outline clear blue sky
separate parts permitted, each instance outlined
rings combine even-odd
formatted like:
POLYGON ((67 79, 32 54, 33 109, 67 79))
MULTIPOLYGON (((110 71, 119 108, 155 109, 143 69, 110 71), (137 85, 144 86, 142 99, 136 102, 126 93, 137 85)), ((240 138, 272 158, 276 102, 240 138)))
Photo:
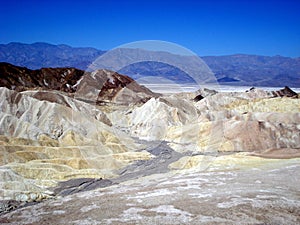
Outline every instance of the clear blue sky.
POLYGON ((0 19, 0 43, 19 42, 27 43, 40 42, 46 42, 54 44, 66 44, 76 47, 93 47, 104 50, 108 50, 122 44, 134 41, 145 40, 162 40, 176 43, 190 49, 200 55, 222 55, 239 53, 267 55, 279 55, 295 57, 300 57, 300 0, 268 1, 251 0, 247 1, 200 1, 162 1, 130 1, 108 0, 104 1, 88 0, 83 1, 75 0, 71 1, 65 0, 56 1, 30 0, 1 0, 0 19))

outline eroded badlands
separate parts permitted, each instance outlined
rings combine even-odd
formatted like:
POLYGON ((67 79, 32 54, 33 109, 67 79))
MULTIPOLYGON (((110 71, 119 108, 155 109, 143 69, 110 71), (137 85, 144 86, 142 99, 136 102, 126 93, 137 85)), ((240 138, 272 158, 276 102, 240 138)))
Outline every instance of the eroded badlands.
POLYGON ((135 83, 131 86, 126 79, 107 71, 99 71, 108 77, 101 89, 94 86, 93 97, 87 96, 86 87, 92 77, 78 86, 78 92, 71 93, 43 88, 18 91, 0 87, 0 212, 0 222, 10 224, 197 224, 229 224, 239 222, 243 224, 300 224, 300 184, 298 179, 300 150, 300 101, 297 94, 292 94, 288 88, 275 92, 269 92, 258 89, 252 89, 246 92, 234 92, 220 93, 205 89, 193 93, 157 94, 135 83))

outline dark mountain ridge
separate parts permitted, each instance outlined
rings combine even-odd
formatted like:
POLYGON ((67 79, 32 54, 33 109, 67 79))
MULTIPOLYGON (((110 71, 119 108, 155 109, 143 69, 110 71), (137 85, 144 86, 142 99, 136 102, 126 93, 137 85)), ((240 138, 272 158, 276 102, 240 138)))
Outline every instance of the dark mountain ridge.
POLYGON ((0 63, 0 86, 3 87, 18 91, 22 91, 30 89, 45 89, 62 91, 67 92, 73 92, 76 90, 74 86, 80 78, 84 75, 84 71, 79 69, 66 67, 64 68, 44 68, 33 70, 23 67, 16 66, 8 63, 0 63))
POLYGON ((148 101, 152 96, 159 96, 147 88, 140 85, 131 78, 112 71, 102 69, 91 72, 87 72, 74 68, 69 67, 59 68, 44 68, 33 70, 23 67, 15 66, 8 63, 0 63, 0 87, 5 87, 12 90, 21 91, 33 90, 37 91, 39 96, 48 99, 53 99, 53 94, 43 91, 58 91, 63 92, 69 96, 86 101, 91 101, 95 103, 101 103, 112 102, 126 104, 148 101))

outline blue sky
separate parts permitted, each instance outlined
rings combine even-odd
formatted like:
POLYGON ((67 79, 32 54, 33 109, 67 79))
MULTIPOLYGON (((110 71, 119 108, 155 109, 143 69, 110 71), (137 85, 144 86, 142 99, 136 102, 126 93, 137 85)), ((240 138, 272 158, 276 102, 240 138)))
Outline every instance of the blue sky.
POLYGON ((0 18, 0 43, 19 42, 27 43, 40 42, 46 42, 54 44, 66 44, 76 47, 93 47, 104 50, 110 49, 129 42, 144 40, 160 40, 172 42, 183 46, 200 55, 224 55, 240 53, 264 55, 280 55, 294 57, 300 57, 300 0, 272 1, 212 1, 192 1, 188 0, 182 1, 159 1, 155 0, 151 1, 103 1, 89 0, 81 1, 55 0, 51 1, 17 0, 1 1, 0 18))

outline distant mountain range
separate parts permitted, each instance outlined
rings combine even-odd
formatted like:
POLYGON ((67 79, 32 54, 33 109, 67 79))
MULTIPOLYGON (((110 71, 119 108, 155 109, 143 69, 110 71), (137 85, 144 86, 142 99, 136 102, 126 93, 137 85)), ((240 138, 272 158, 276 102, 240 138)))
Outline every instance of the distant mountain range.
MULTIPOLYGON (((264 86, 283 86, 300 87, 300 58, 293 58, 278 56, 264 56, 240 54, 235 55, 221 56, 207 56, 201 57, 215 75, 219 83, 231 85, 264 86)), ((106 52, 93 48, 74 48, 67 45, 54 45, 46 43, 22 44, 24 43, 10 43, 8 44, 0 44, 0 62, 7 62, 18 66, 22 66, 31 69, 39 69, 43 67, 74 67, 80 69, 85 70, 100 56, 106 52)), ((133 64, 121 69, 119 72, 130 76, 135 79, 145 76, 159 76, 179 82, 184 83, 191 83, 193 80, 183 71, 173 66, 158 62, 145 61, 133 64)), ((172 54, 165 54, 162 52, 151 52, 161 57, 173 57, 172 54)), ((190 61, 189 55, 180 59, 183 64, 190 61)))
POLYGON ((0 44, 0 62, 7 62, 15 65, 20 66, 26 67, 30 69, 39 69, 43 67, 75 67, 79 69, 84 69, 100 55, 104 53, 105 51, 98 50, 94 48, 74 48, 67 45, 54 45, 40 42, 31 44, 26 44, 13 42, 8 44, 0 44))
POLYGON ((215 74, 216 77, 224 83, 233 83, 249 85, 256 86, 282 86, 286 85, 294 87, 300 87, 300 58, 293 58, 278 56, 264 56, 252 55, 236 54, 238 55, 222 56, 212 56, 202 57, 202 58, 212 70, 215 74))

